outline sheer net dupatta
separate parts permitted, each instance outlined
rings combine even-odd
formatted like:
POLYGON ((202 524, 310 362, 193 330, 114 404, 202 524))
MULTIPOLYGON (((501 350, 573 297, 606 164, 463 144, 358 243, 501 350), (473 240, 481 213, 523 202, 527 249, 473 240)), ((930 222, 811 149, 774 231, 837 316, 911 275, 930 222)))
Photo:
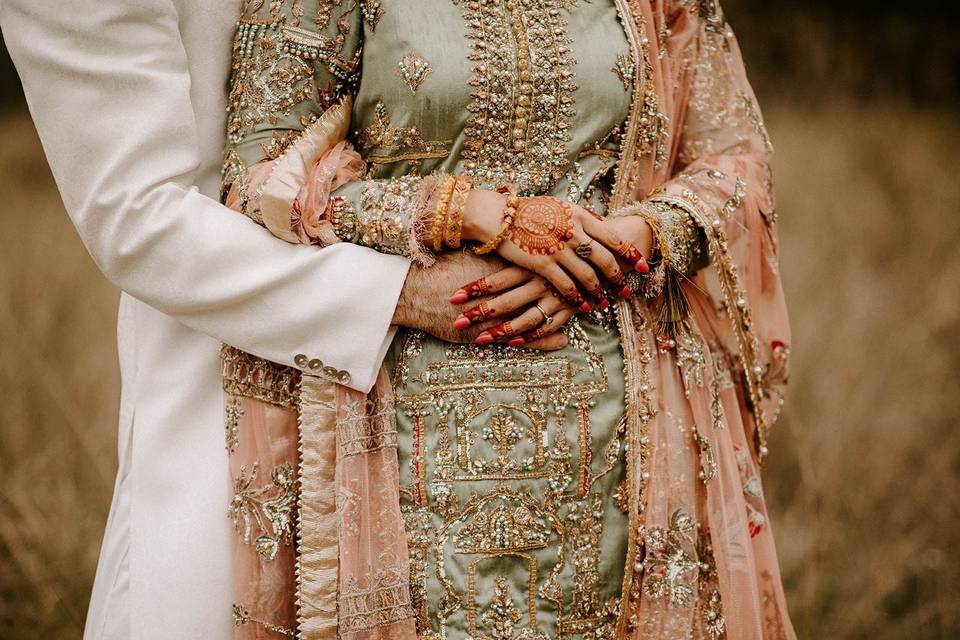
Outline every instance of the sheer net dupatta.
MULTIPOLYGON (((235 544, 235 638, 276 638, 278 634, 312 640, 341 637, 352 640, 416 638, 409 589, 409 559, 400 507, 396 426, 391 385, 383 369, 369 395, 336 383, 331 376, 312 376, 224 346, 224 384, 227 394, 226 425, 235 493, 230 510, 238 529, 235 544)), ((250 168, 248 188, 255 189, 266 227, 284 241, 326 245, 337 240, 322 217, 322 207, 337 184, 360 177, 364 165, 345 138, 349 126, 350 98, 325 111, 281 157, 250 168), (304 233, 307 226, 321 233, 304 233)), ((239 202, 228 194, 227 206, 239 202)))

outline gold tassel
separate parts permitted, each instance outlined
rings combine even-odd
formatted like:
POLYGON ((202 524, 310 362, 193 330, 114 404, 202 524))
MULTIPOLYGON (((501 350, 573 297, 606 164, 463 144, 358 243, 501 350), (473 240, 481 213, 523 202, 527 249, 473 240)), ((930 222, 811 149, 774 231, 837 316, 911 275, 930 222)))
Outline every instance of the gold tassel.
POLYGON ((683 333, 686 328, 686 322, 689 312, 689 304, 682 286, 682 277, 668 267, 661 295, 654 300, 652 307, 652 323, 657 335, 675 338, 683 333))

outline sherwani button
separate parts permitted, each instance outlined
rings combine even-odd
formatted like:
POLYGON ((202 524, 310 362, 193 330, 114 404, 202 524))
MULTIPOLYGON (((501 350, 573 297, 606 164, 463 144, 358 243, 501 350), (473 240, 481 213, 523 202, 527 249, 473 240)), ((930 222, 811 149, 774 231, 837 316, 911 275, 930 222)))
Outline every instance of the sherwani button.
POLYGON ((329 377, 334 378, 337 376, 338 371, 335 367, 327 366, 323 368, 323 373, 329 377))
POLYGON ((319 359, 313 359, 309 361, 308 366, 310 369, 315 371, 320 370, 323 366, 323 362, 319 359))
POLYGON ((345 384, 349 384, 351 380, 351 376, 350 373, 344 370, 342 370, 337 373, 337 379, 340 383, 345 384))
POLYGON ((306 366, 308 362, 308 357, 304 354, 297 354, 294 358, 294 362, 297 366, 301 367, 306 366))

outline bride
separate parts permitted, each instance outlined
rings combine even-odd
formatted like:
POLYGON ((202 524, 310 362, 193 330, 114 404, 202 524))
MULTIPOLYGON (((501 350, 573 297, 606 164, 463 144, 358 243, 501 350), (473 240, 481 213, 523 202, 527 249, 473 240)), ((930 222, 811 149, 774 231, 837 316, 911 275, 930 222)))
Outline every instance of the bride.
POLYGON ((223 188, 224 203, 287 242, 327 248, 346 242, 412 260, 411 278, 429 279, 438 265, 470 265, 488 275, 451 288, 448 309, 422 305, 410 286, 394 318, 396 331, 369 395, 349 388, 350 374, 303 353, 290 368, 225 345, 221 351, 234 526, 235 637, 388 638, 792 638, 759 473, 786 379, 789 333, 777 266, 777 239, 768 159, 771 147, 730 27, 714 0, 419 0, 245 0, 234 39, 223 188))
POLYGON ((245 0, 223 3, 141 0, 83 0, 67 11, 49 0, 0 0, 0 23, 67 210, 100 269, 122 290, 118 326, 122 389, 117 483, 87 622, 87 638, 391 638, 529 640, 544 638, 793 639, 759 474, 787 378, 790 336, 780 277, 768 137, 733 35, 716 0, 245 0))

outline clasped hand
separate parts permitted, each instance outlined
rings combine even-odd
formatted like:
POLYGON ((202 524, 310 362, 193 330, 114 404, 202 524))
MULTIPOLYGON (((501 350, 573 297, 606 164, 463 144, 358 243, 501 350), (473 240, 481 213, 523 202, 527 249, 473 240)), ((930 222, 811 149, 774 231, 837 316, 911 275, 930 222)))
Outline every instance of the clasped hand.
POLYGON ((558 331, 576 313, 608 306, 607 289, 624 298, 632 293, 626 282, 625 271, 632 269, 645 272, 649 269, 644 256, 650 253, 652 237, 647 223, 637 216, 606 220, 584 208, 553 197, 541 196, 520 199, 511 221, 505 222, 502 212, 507 204, 506 196, 496 191, 473 190, 464 209, 463 239, 481 244, 502 239, 495 251, 512 265, 492 272, 461 287, 450 298, 450 303, 462 308, 452 327, 460 332, 498 318, 500 322, 480 332, 473 340, 480 345, 502 340, 513 346, 563 345, 555 340, 544 344, 543 339, 558 331))

